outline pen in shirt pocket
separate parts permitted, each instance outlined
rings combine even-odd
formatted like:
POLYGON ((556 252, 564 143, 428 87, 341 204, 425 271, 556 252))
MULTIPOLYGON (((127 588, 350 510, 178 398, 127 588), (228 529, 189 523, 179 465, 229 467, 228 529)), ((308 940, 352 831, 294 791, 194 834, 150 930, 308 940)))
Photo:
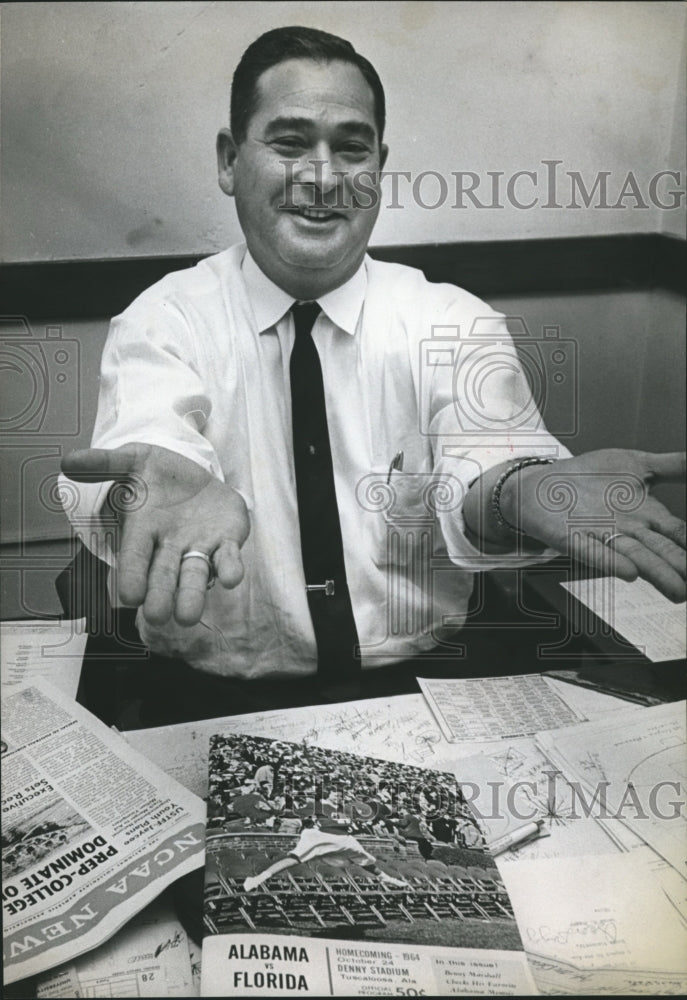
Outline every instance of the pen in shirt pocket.
POLYGON ((386 483, 389 485, 393 471, 402 471, 404 463, 404 452, 400 449, 392 459, 389 466, 386 483))

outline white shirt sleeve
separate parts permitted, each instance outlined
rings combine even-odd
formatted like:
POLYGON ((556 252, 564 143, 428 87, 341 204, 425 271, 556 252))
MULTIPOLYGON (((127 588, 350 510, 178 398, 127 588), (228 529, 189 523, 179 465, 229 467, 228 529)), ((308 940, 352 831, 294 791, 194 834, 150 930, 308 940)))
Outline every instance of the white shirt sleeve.
MULTIPOLYGON (((463 514, 463 500, 471 484, 490 469, 506 461, 531 456, 559 458, 569 457, 570 452, 547 431, 503 316, 470 295, 461 292, 460 309, 448 309, 444 337, 441 328, 435 329, 424 359, 422 405, 426 411, 421 417, 428 427, 432 442, 435 474, 449 486, 450 501, 443 505, 441 495, 437 494, 437 515, 450 559, 457 565, 473 571, 508 566, 526 565, 558 555, 553 549, 539 555, 517 556, 509 554, 486 555, 468 540, 463 514)), ((528 360, 537 359, 537 344, 533 342, 526 344, 528 360)), ((551 374, 541 370, 542 383, 551 374)))
MULTIPOLYGON (((92 440, 92 447, 112 449, 134 442, 160 446, 176 452, 195 462, 222 481, 224 477, 215 450, 202 432, 212 412, 212 404, 204 388, 192 331, 180 309, 154 286, 137 299, 126 311, 112 320, 102 357, 98 408, 92 440)), ((76 533, 89 548, 106 561, 112 563, 109 533, 100 513, 111 483, 76 484, 62 477, 61 486, 64 505, 76 533)))

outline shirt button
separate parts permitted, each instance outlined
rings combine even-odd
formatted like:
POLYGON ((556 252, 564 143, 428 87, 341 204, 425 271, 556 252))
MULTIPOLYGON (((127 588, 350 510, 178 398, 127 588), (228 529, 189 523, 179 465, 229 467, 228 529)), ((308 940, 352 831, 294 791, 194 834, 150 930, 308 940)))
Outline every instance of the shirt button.
POLYGON ((308 451, 310 455, 314 457, 316 454, 316 449, 314 445, 309 443, 308 447, 308 451))

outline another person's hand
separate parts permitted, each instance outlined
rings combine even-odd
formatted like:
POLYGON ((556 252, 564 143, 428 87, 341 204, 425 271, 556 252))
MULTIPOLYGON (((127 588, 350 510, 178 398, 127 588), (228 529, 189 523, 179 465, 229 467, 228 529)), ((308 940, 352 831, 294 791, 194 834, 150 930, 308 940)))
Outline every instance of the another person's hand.
POLYGON ((127 484, 136 496, 129 512, 117 511, 120 527, 117 557, 117 586, 120 599, 125 605, 140 606, 148 623, 161 625, 173 617, 182 625, 196 625, 203 612, 211 569, 202 557, 181 558, 188 552, 203 552, 211 559, 212 571, 223 588, 232 589, 240 583, 244 573, 240 552, 250 530, 248 511, 243 499, 234 489, 216 479, 195 462, 162 447, 134 443, 115 449, 89 449, 71 452, 62 461, 62 472, 77 482, 110 481, 127 484))
POLYGON ((686 599, 685 522, 674 516, 656 499, 650 495, 650 487, 661 482, 684 481, 686 456, 681 453, 655 454, 633 450, 607 449, 587 453, 547 465, 528 466, 507 479, 502 492, 501 507, 504 517, 527 535, 603 573, 631 581, 639 576, 649 581, 663 594, 675 603, 686 599))

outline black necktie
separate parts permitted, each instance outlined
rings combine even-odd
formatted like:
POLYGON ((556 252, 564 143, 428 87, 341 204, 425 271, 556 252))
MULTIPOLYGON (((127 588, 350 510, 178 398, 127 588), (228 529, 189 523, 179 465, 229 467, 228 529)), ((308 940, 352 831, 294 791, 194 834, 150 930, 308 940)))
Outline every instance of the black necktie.
POLYGON ((315 321, 321 310, 317 303, 295 303, 292 309, 295 323, 296 337, 290 360, 294 457, 302 553, 309 605, 318 650, 318 676, 323 693, 331 697, 354 696, 360 663, 356 656, 358 638, 346 578, 342 538, 336 496, 321 366, 311 332, 315 321))

